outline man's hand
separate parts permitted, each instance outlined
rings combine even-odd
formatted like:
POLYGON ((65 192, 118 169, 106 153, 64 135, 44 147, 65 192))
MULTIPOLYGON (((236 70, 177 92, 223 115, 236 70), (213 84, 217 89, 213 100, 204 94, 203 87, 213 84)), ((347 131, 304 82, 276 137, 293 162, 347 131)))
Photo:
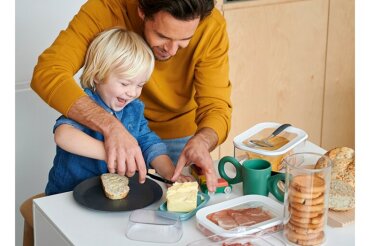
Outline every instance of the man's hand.
POLYGON ((185 146, 180 156, 173 176, 171 180, 174 181, 179 177, 184 166, 187 166, 193 163, 202 169, 206 177, 207 187, 210 192, 214 192, 216 188, 217 182, 217 177, 216 173, 210 153, 215 147, 217 143, 218 139, 217 135, 212 129, 208 128, 203 128, 194 135, 188 142, 185 146))
POLYGON ((108 131, 103 132, 104 138, 104 142, 106 153, 106 160, 108 165, 108 169, 111 174, 116 172, 121 175, 125 175, 131 178, 135 173, 137 169, 139 173, 139 182, 144 184, 146 175, 146 166, 142 154, 141 150, 135 138, 123 127, 121 123, 117 121, 118 124, 112 123, 108 131))
POLYGON ((104 136, 104 145, 106 153, 106 160, 108 165, 108 169, 111 174, 116 172, 121 175, 125 175, 129 177, 134 175, 135 171, 139 171, 139 182, 144 184, 146 175, 146 167, 141 150, 136 140, 113 115, 110 114, 94 102, 87 96, 78 99, 72 106, 68 113, 68 117, 96 131, 101 132, 104 136))

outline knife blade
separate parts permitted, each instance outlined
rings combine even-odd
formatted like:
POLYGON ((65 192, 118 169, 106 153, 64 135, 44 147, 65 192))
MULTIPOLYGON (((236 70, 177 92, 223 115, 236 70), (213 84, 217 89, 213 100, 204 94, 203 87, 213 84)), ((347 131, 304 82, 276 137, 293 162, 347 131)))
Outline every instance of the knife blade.
POLYGON ((174 184, 174 182, 166 179, 162 177, 158 176, 155 175, 148 172, 147 171, 147 176, 148 176, 156 180, 169 184, 172 184, 170 185, 174 184))

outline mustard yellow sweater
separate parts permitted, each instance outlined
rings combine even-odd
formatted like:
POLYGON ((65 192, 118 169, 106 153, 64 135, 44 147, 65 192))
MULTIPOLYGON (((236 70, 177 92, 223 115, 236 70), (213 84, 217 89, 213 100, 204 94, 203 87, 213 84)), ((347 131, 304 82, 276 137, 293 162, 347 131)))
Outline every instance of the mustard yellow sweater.
MULTIPOLYGON (((215 130, 219 138, 219 144, 225 140, 229 131, 231 122, 231 104, 230 100, 231 86, 229 79, 228 50, 229 45, 226 30, 226 22, 218 10, 214 9, 211 14, 201 22, 187 48, 181 50, 170 60, 163 62, 157 61, 152 75, 148 83, 144 87, 141 98, 145 104, 145 115, 149 122, 149 126, 162 138, 175 138, 193 135, 198 128, 210 127, 215 130)), ((85 95, 83 91, 73 77, 83 65, 85 54, 89 44, 96 35, 105 29, 115 26, 121 26, 142 35, 143 24, 137 13, 137 0, 90 0, 83 5, 66 30, 62 31, 52 45, 41 54, 34 71, 31 87, 52 107, 65 115, 76 100, 85 95)))

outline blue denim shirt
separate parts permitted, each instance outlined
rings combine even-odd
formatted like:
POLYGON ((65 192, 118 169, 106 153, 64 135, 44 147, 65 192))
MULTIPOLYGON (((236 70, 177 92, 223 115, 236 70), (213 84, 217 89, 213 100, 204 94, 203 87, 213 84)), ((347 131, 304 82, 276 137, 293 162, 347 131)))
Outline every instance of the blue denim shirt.
MULTIPOLYGON (((76 185, 85 180, 91 177, 97 176, 108 172, 107 165, 105 161, 98 160, 70 153, 56 145, 56 155, 54 159, 53 166, 49 172, 49 179, 45 191, 46 195, 50 195, 69 191, 73 190, 76 185)), ((147 122, 144 116, 144 105, 138 98, 127 105, 120 111, 116 112, 110 109, 103 101, 100 96, 89 89, 85 89, 85 93, 100 106, 120 120, 125 127, 136 139, 142 151, 145 162, 148 168, 153 159, 160 155, 167 154, 167 150, 166 146, 156 134, 149 129, 147 122)), ((55 133, 55 129, 62 124, 68 124, 73 126, 94 138, 103 141, 105 140, 102 134, 61 115, 57 120, 53 130, 55 133)))

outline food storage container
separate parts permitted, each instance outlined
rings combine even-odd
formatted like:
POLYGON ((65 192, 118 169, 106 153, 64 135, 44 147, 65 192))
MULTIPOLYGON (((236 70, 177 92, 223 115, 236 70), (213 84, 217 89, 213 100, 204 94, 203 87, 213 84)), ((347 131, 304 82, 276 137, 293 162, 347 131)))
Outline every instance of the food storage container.
POLYGON ((240 197, 216 204, 200 209, 196 215, 198 229, 207 237, 214 236, 210 239, 217 241, 235 237, 253 234, 261 234, 278 231, 282 229, 283 205, 268 197, 257 195, 246 195, 241 197, 240 197))
POLYGON ((180 240, 183 234, 181 221, 179 217, 173 215, 163 211, 140 209, 141 210, 136 210, 131 213, 128 224, 126 230, 126 234, 127 238, 138 241, 152 242, 161 243, 174 243, 180 240))
POLYGON ((284 157, 292 153, 296 147, 304 143, 308 136, 306 132, 298 128, 291 126, 287 128, 282 132, 268 141, 274 145, 274 147, 261 147, 250 143, 249 140, 256 139, 262 139, 267 137, 277 128, 281 125, 281 123, 269 122, 266 122, 257 124, 251 128, 235 137, 233 141, 234 145, 234 157, 239 160, 250 159, 264 159, 270 162, 272 167, 272 171, 280 171, 282 168, 281 162, 284 157))
POLYGON ((210 199, 210 196, 207 194, 200 192, 198 192, 197 197, 197 207, 194 209, 188 212, 171 212, 167 210, 167 202, 164 202, 164 203, 160 205, 159 210, 162 211, 167 212, 166 217, 170 217, 174 216, 175 218, 178 217, 182 221, 187 220, 191 218, 195 215, 197 211, 206 205, 210 199))
POLYGON ((325 244, 326 238, 326 228, 328 213, 328 204, 331 176, 331 160, 327 156, 316 153, 305 152, 301 153, 297 153, 287 156, 283 161, 286 173, 285 178, 285 191, 284 214, 284 237, 288 245, 321 245, 325 244), (324 162, 323 168, 315 168, 317 162, 324 162))

